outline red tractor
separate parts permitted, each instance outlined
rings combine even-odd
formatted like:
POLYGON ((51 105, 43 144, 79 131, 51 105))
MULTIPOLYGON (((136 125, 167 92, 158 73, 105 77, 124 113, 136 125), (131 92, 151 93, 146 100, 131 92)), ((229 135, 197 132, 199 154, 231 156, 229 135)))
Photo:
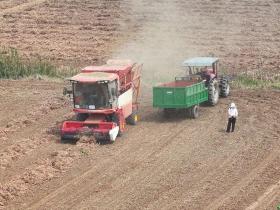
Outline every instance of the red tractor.
POLYGON ((187 71, 187 77, 189 77, 189 79, 193 79, 204 80, 206 86, 208 90, 208 102, 213 106, 217 104, 219 99, 219 96, 223 97, 227 97, 228 96, 230 92, 229 79, 227 76, 221 75, 223 76, 218 75, 218 66, 219 62, 218 58, 210 57, 194 57, 196 58, 191 58, 186 60, 183 62, 183 66, 186 67, 187 71))
POLYGON ((78 74, 69 79, 72 85, 71 90, 64 89, 64 94, 70 94, 73 98, 74 108, 73 110, 76 114, 76 121, 64 121, 61 130, 61 139, 78 139, 82 134, 93 135, 98 140, 106 139, 105 140, 115 141, 116 137, 121 135, 125 128, 126 123, 133 125, 137 124, 138 118, 137 114, 138 110, 138 100, 140 84, 140 75, 142 66, 129 60, 108 60, 106 65, 98 66, 89 66, 85 68, 78 74))

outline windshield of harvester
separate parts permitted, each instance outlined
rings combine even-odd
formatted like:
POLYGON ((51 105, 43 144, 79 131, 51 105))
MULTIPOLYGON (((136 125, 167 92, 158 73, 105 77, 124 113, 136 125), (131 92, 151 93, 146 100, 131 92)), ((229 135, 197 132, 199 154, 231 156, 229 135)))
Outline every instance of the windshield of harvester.
POLYGON ((94 110, 95 109, 99 109, 110 108, 110 102, 109 104, 110 98, 109 94, 110 95, 108 87, 108 83, 75 83, 73 84, 74 104, 75 108, 82 109, 90 109, 94 110))

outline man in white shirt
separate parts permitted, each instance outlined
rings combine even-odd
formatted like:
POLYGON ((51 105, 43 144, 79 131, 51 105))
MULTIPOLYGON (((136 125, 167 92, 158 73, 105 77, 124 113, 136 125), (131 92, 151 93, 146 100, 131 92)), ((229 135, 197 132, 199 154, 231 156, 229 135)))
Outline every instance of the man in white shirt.
POLYGON ((230 132, 231 129, 231 132, 234 132, 235 127, 236 119, 238 115, 238 111, 236 107, 235 103, 231 103, 229 108, 228 111, 228 115, 229 115, 227 128, 226 132, 230 132))

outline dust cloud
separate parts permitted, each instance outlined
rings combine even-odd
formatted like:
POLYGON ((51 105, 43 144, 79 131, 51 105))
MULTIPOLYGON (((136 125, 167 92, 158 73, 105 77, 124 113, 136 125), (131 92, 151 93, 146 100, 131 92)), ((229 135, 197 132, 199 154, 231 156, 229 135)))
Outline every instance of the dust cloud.
POLYGON ((118 58, 129 58, 133 60, 144 64, 143 73, 143 80, 150 85, 164 81, 172 80, 175 76, 184 74, 181 64, 185 58, 195 55, 197 53, 192 49, 188 49, 188 40, 184 39, 182 27, 183 21, 181 17, 184 14, 180 14, 175 1, 139 1, 135 0, 130 3, 132 9, 131 13, 136 13, 130 18, 135 18, 130 21, 137 24, 129 27, 133 29, 137 29, 122 46, 113 53, 113 57, 118 58))

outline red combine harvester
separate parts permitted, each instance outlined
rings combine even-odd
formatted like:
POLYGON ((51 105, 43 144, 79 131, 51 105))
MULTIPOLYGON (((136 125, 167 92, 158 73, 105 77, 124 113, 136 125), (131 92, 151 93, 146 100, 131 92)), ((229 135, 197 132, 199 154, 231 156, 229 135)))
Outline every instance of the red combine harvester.
POLYGON ((138 109, 138 100, 140 85, 140 74, 143 66, 128 60, 108 60, 106 65, 98 66, 90 66, 85 68, 78 74, 69 79, 72 85, 71 90, 64 89, 64 94, 73 95, 74 108, 73 110, 76 114, 76 121, 65 121, 62 126, 61 133, 61 139, 77 139, 82 135, 93 135, 98 140, 106 139, 105 140, 115 141, 116 137, 121 135, 125 128, 126 123, 134 125, 137 123, 138 119, 137 113, 138 109))

